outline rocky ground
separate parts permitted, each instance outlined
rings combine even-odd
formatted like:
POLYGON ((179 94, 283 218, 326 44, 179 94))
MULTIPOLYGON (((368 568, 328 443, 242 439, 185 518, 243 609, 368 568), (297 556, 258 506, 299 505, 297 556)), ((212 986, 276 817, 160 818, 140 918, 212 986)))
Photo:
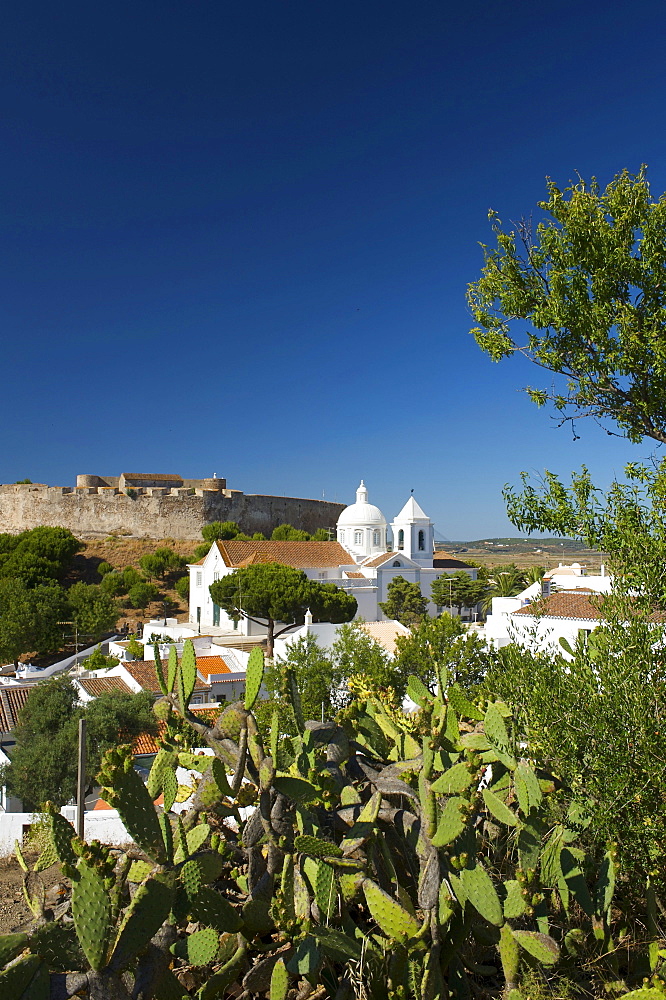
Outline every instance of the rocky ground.
MULTIPOLYGON (((0 858, 0 934, 5 934, 31 922, 32 915, 23 895, 23 870, 13 855, 5 858, 0 858)), ((60 865, 55 865, 40 873, 47 895, 47 904, 55 905, 60 899, 63 886, 60 865)), ((33 865, 37 858, 37 853, 25 855, 29 865, 33 865)))

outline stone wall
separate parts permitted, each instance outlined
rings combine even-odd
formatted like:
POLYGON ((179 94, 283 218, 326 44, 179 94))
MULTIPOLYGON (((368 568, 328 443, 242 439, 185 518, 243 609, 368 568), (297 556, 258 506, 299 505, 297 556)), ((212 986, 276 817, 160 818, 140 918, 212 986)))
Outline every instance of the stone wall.
POLYGON ((114 534, 151 538, 200 539, 202 526, 213 521, 235 520, 245 533, 263 532, 267 537, 278 524, 288 523, 310 532, 323 528, 334 528, 344 505, 326 501, 246 494, 239 491, 224 490, 147 488, 134 490, 131 496, 121 493, 116 486, 51 487, 38 484, 0 485, 0 532, 15 533, 42 525, 68 528, 79 537, 96 538, 114 534))

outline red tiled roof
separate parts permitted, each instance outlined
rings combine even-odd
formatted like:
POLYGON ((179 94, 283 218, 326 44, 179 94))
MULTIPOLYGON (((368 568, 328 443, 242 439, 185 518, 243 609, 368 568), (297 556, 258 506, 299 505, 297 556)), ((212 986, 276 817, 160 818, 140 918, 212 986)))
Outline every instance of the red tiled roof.
POLYGON ((231 670, 221 655, 212 656, 199 657, 197 661, 198 670, 201 675, 208 678, 209 684, 211 675, 223 673, 227 673, 231 670))
POLYGON ((405 555, 398 550, 397 552, 385 552, 377 556, 370 560, 364 562, 363 565, 370 567, 377 567, 381 565, 389 559, 396 559, 405 555))
POLYGON ((345 577, 351 579, 364 579, 364 574, 360 572, 345 571, 345 577))
POLYGON ((86 692, 92 696, 97 697, 103 693, 107 693, 113 691, 119 691, 123 693, 132 694, 133 692, 122 678, 115 676, 109 677, 101 677, 83 678, 78 681, 86 692))
POLYGON ((261 541, 225 540, 216 543, 226 565, 230 567, 237 567, 255 562, 276 562, 299 569, 352 565, 354 560, 350 554, 336 541, 289 541, 271 540, 261 541))
POLYGON ((25 703, 31 690, 33 690, 33 685, 20 686, 10 685, 4 686, 0 686, 0 732, 10 732, 14 730, 19 720, 19 714, 25 703))
MULTIPOLYGON (((156 675, 154 661, 136 661, 123 661, 122 666, 144 690, 159 693, 161 692, 158 679, 156 675)), ((194 691, 206 691, 210 686, 199 680, 195 684, 194 691)))
MULTIPOLYGON (((155 737, 147 733, 143 733, 135 738, 132 748, 134 755, 144 755, 157 754, 159 747, 155 737)), ((160 720, 158 722, 158 732, 157 739, 161 739, 166 731, 166 724, 160 720)))
POLYGON ((594 595, 593 591, 577 590, 575 591, 561 591, 539 599, 512 613, 518 615, 572 619, 599 620, 603 617, 599 609, 601 595, 594 595), (595 596, 598 598, 593 602, 590 598, 595 596))
MULTIPOLYGON (((603 601, 607 595, 580 588, 575 590, 557 592, 547 597, 539 599, 512 613, 514 614, 571 619, 596 620, 603 620, 603 601)), ((648 621, 655 623, 666 623, 666 611, 655 611, 648 617, 648 621)))

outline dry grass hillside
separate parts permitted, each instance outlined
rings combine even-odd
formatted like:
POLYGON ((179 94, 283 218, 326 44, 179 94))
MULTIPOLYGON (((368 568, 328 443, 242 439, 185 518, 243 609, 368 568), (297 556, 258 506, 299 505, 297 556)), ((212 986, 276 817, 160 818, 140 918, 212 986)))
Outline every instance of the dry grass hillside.
MULTIPOLYGON (((110 536, 103 540, 83 540, 85 548, 76 556, 68 581, 81 580, 87 583, 99 583, 101 578, 96 568, 103 562, 107 562, 116 570, 121 571, 129 567, 135 567, 141 573, 139 562, 142 556, 154 553, 158 548, 167 547, 189 560, 199 542, 166 538, 153 540, 110 536)), ((146 610, 145 616, 142 611, 124 606, 124 600, 121 596, 118 600, 124 609, 121 618, 121 622, 127 621, 132 629, 140 621, 145 621, 151 618, 161 617, 165 613, 162 600, 151 603, 146 610)), ((157 579, 153 581, 169 604, 168 615, 183 620, 187 620, 187 605, 181 599, 175 590, 167 586, 161 580, 157 579)))

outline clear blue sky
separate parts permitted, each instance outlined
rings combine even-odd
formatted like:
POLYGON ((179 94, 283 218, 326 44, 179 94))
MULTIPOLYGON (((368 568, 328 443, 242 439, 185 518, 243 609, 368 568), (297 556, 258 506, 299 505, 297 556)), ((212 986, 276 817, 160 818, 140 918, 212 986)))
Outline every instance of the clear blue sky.
POLYGON ((663 51, 666 10, 662 0, 619 2, 430 2, 275 0, 147 0, 109 3, 8 1, 0 18, 0 191, 2 195, 2 415, 0 477, 70 485, 78 472, 150 471, 225 476, 230 486, 248 491, 352 500, 360 477, 390 519, 413 490, 441 536, 456 539, 516 532, 505 518, 500 490, 524 469, 567 473, 586 461, 601 483, 652 446, 633 447, 586 425, 578 442, 517 391, 539 377, 524 361, 492 365, 470 338, 464 288, 479 272, 490 206, 507 221, 529 213, 543 194, 546 174, 565 185, 576 171, 606 183, 619 170, 646 162, 655 194, 666 189, 666 62, 663 51))

